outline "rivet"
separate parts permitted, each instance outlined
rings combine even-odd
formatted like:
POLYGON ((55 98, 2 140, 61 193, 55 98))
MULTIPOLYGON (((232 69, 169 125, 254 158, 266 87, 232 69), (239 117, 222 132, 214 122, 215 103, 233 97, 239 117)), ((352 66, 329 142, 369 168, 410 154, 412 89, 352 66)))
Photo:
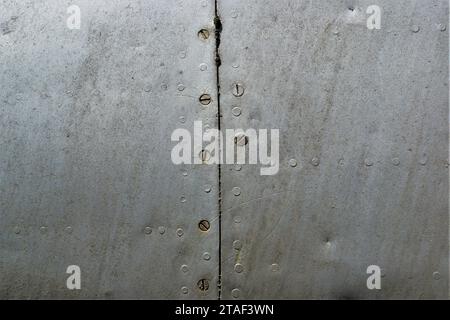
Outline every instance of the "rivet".
POLYGON ((244 269, 243 265, 241 264, 235 264, 234 269, 236 273, 242 273, 244 269))
POLYGON ((239 298, 240 296, 240 290, 236 288, 235 290, 234 288, 231 292, 232 297, 235 298, 239 298))
POLYGON ((199 69, 202 71, 206 71, 207 69, 207 64, 203 63, 201 65, 200 63, 199 69))
POLYGON ((239 196, 241 193, 241 189, 238 187, 234 187, 232 190, 232 191, 235 196, 239 196))
POLYGON ((289 165, 292 167, 297 167, 298 164, 296 159, 290 159, 289 161, 289 165))
POLYGON ((145 87, 144 86, 144 91, 148 93, 149 92, 150 92, 152 87, 149 85, 145 87))
POLYGON ((181 196, 180 198, 180 202, 182 203, 186 203, 186 201, 187 201, 185 196, 181 196))
POLYGON ((209 288, 209 281, 206 279, 202 279, 198 281, 197 286, 198 287, 200 291, 207 291, 209 288))
POLYGON ((46 234, 48 230, 49 229, 45 226, 41 226, 40 229, 40 233, 42 234, 46 234))
POLYGON ((236 170, 234 171, 241 171, 242 169, 242 165, 235 165, 234 169, 236 170))
POLYGON ((152 233, 152 228, 148 226, 146 228, 145 226, 144 232, 149 235, 150 234, 152 233))
POLYGON ((232 110, 232 114, 236 117, 240 116, 242 111, 241 112, 241 108, 237 107, 234 107, 232 110))
POLYGON ((236 97, 241 97, 244 93, 244 87, 242 83, 236 82, 238 83, 234 83, 232 87, 232 94, 236 97))
POLYGON ((319 166, 320 162, 320 160, 316 157, 315 157, 311 159, 311 164, 314 166, 319 166))
POLYGON ((199 98, 200 103, 203 105, 208 105, 210 104, 212 99, 210 95, 208 94, 202 94, 199 98))
POLYGON ((186 122, 186 118, 184 116, 180 116, 179 118, 179 122, 181 123, 185 123, 186 122))
POLYGON ((344 166, 345 162, 346 161, 342 158, 338 160, 338 162, 339 166, 344 166))
POLYGON ((238 17, 238 13, 236 11, 232 11, 231 16, 233 18, 237 18, 238 17))
POLYGON ((241 221, 242 221, 240 216, 236 216, 234 219, 234 222, 237 224, 241 223, 241 221))
POLYGON ((418 33, 420 31, 420 27, 418 25, 414 25, 411 27, 411 31, 415 33, 418 33))
POLYGON ((168 87, 167 88, 167 84, 162 84, 161 87, 162 90, 166 91, 168 87))
POLYGON ((198 37, 203 40, 204 40, 208 39, 210 34, 208 30, 206 29, 201 29, 198 33, 198 37))
POLYGON ((365 159, 365 161, 364 162, 367 167, 369 167, 373 166, 373 161, 369 159, 365 159))
POLYGON ((232 67, 236 69, 239 68, 240 65, 238 63, 234 63, 233 65, 232 63, 232 67))
POLYGON ((72 234, 73 230, 74 229, 70 226, 67 226, 66 229, 65 229, 68 234, 72 234))
POLYGON ((445 24, 439 24, 438 29, 439 27, 439 30, 443 32, 447 30, 447 28, 445 24))
POLYGON ((242 247, 242 242, 239 240, 235 240, 233 243, 233 248, 236 250, 240 250, 242 247))
POLYGON ((424 155, 420 160, 420 162, 419 160, 420 165, 425 166, 427 163, 428 162, 428 158, 424 155))
POLYGON ((182 265, 180 269, 183 273, 187 273, 189 270, 188 266, 186 265, 182 265))
POLYGON ((179 84, 177 87, 178 91, 183 91, 185 88, 186 87, 182 84, 179 84))
POLYGON ((188 172, 185 170, 183 170, 182 173, 183 176, 186 177, 188 176, 188 172))
POLYGON ((203 255, 203 259, 207 261, 209 261, 211 259, 211 255, 207 252, 206 251, 203 255))
POLYGON ((198 226, 201 231, 205 232, 209 230, 210 229, 210 225, 209 221, 205 220, 202 220, 200 221, 198 226))
POLYGON ((161 226, 158 228, 158 232, 162 235, 164 234, 166 230, 165 227, 161 226))
POLYGON ((179 55, 181 59, 182 57, 182 59, 186 58, 186 52, 185 51, 181 51, 179 55))
POLYGON ((187 294, 188 292, 188 288, 184 286, 184 287, 181 288, 181 292, 184 294, 187 294))
POLYGON ((339 30, 336 28, 332 31, 333 35, 335 35, 336 36, 340 34, 339 30))
POLYGON ((205 193, 210 193, 212 189, 213 188, 209 185, 205 185, 204 190, 205 193))
POLYGON ((14 229, 14 233, 16 234, 20 234, 21 232, 20 226, 19 228, 17 225, 14 229))
POLYGON ((180 237, 182 237, 184 234, 184 232, 182 228, 178 228, 176 232, 176 234, 180 237))
POLYGON ((438 280, 442 277, 441 276, 439 272, 434 272, 433 274, 433 278, 434 280, 438 280))
POLYGON ((240 146, 244 146, 248 144, 249 140, 249 139, 245 134, 241 133, 237 133, 234 138, 234 141, 236 145, 240 146))
POLYGON ((392 164, 395 166, 399 166, 400 164, 400 159, 398 158, 393 158, 392 160, 392 164))
POLYGON ((272 264, 270 268, 272 272, 278 272, 280 270, 280 266, 278 264, 274 263, 275 264, 272 264))

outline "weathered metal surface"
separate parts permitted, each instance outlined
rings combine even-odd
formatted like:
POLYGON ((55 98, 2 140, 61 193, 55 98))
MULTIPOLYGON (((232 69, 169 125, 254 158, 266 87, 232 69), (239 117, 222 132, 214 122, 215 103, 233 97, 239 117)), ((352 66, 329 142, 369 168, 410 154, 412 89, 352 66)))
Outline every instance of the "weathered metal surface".
POLYGON ((448 2, 443 0, 397 1, 309 1, 305 0, 255 1, 219 1, 219 10, 223 26, 220 50, 222 64, 220 69, 221 89, 222 128, 280 128, 280 172, 273 176, 259 176, 260 166, 243 166, 240 171, 225 165, 222 172, 223 195, 222 226, 222 297, 226 299, 288 298, 447 298, 448 277, 448 30, 448 2), (380 30, 368 30, 366 8, 374 4, 382 7, 382 25, 380 30), (377 264, 383 271, 381 290, 368 290, 366 268, 377 264), (235 93, 235 82, 242 83, 245 92, 239 98, 235 93))
POLYGON ((214 126, 217 109, 214 38, 200 39, 197 32, 202 28, 211 29, 214 10, 214 1, 105 1, 80 0, 75 2, 51 0, 25 1, 1 0, 0 5, 0 220, 0 298, 201 298, 216 299, 219 261, 218 202, 218 169, 214 166, 175 166, 170 159, 172 130, 179 127, 191 128, 195 119, 214 126), (67 8, 74 3, 81 8, 81 29, 73 31, 66 26, 67 8), (68 290, 66 269, 70 264, 81 267, 81 290, 68 290), (213 101, 207 106, 199 104, 199 95, 209 93, 213 101), (207 292, 199 290, 198 284, 203 278, 210 282, 207 292), (210 231, 198 230, 202 218, 210 222, 210 231))
MULTIPOLYGON (((280 129, 280 173, 261 177, 259 165, 227 166, 188 165, 176 166, 171 162, 171 134, 176 127, 192 130, 194 121, 216 128, 218 106, 215 59, 214 1, 184 0, 152 1, 76 1, 81 10, 81 30, 70 30, 66 25, 68 7, 75 3, 47 0, 29 2, 1 0, 0 17, 0 298, 110 298, 199 299, 314 298, 443 298, 448 296, 448 2, 443 0, 361 1, 291 0, 269 1, 218 1, 218 10, 223 26, 220 48, 221 128, 280 129), (368 290, 366 268, 375 264, 383 269, 382 290, 368 290), (366 8, 373 4, 382 7, 381 30, 368 30, 366 8), (82 290, 66 289, 67 266, 81 266, 82 290), (216 285, 221 268, 222 289, 216 285), (224 198, 219 204, 219 184, 224 198)), ((235 143, 245 145, 248 139, 237 134, 235 143)))

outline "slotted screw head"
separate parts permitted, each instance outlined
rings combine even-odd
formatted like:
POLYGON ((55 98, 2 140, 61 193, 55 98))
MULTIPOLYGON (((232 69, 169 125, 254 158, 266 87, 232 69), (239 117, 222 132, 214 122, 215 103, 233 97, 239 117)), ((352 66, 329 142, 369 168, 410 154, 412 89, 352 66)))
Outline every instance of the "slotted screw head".
POLYGON ((199 157, 203 163, 204 163, 208 162, 211 156, 211 154, 206 150, 202 150, 199 155, 199 157))
POLYGON ((244 146, 248 144, 249 139, 246 135, 242 133, 239 133, 235 135, 234 140, 235 144, 239 146, 244 146))
POLYGON ((198 33, 198 37, 203 40, 207 40, 209 38, 210 34, 208 30, 206 29, 201 29, 198 33))
POLYGON ((232 89, 232 94, 236 97, 241 97, 244 93, 244 87, 242 83, 238 82, 237 82, 233 84, 232 89))
POLYGON ((210 225, 209 221, 205 220, 201 220, 199 223, 199 229, 204 232, 208 231, 210 229, 210 225))
POLYGON ((211 103, 212 99, 210 95, 208 94, 202 94, 199 98, 200 103, 203 105, 209 105, 211 103))
POLYGON ((202 279, 198 281, 197 285, 201 292, 202 291, 207 291, 209 288, 209 281, 206 279, 202 279))

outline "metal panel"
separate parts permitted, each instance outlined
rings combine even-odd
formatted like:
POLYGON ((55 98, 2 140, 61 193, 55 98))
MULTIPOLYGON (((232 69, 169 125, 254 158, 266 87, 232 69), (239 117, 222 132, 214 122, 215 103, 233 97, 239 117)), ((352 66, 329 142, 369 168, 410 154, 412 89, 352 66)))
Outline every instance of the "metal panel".
POLYGON ((227 0, 218 3, 223 26, 220 50, 222 64, 220 69, 222 128, 280 129, 280 172, 273 176, 260 176, 260 166, 248 165, 238 168, 225 165, 222 171, 223 200, 222 207, 222 241, 223 298, 263 299, 272 298, 446 298, 448 279, 448 75, 448 2, 441 0, 394 1, 260 0, 239 1, 227 0), (366 286, 366 268, 376 264, 382 268, 382 289, 370 291, 366 286), (371 4, 382 7, 382 25, 380 30, 368 30, 366 10, 371 4), (242 82, 245 93, 239 98, 232 94, 233 83, 242 82), (236 107, 242 110, 241 114, 231 111, 236 107), (232 192, 236 186, 241 192, 232 192))
POLYGON ((214 38, 198 39, 197 30, 213 27, 214 2, 193 0, 145 1, 75 1, 81 10, 81 29, 73 31, 67 27, 68 9, 72 1, 45 0, 31 1, 2 0, 0 7, 0 146, 0 284, 0 298, 217 298, 219 234, 218 229, 218 169, 214 166, 175 166, 171 161, 171 132, 178 127, 191 128, 195 119, 214 126, 217 107, 214 38), (82 290, 66 289, 66 268, 70 265, 80 265, 82 290), (211 93, 214 102, 203 107, 197 98, 203 93, 211 93), (209 232, 200 232, 197 222, 206 218, 212 223, 209 232), (202 292, 196 286, 200 279, 210 280, 209 290, 202 292))

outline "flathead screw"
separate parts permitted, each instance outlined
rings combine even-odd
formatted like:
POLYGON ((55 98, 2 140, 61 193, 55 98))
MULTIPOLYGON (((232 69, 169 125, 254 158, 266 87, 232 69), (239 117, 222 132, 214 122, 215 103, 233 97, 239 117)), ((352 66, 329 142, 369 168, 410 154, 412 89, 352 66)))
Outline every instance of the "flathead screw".
POLYGON ((209 281, 206 279, 202 279, 198 281, 197 285, 200 291, 207 291, 209 288, 209 281))
POLYGON ((199 222, 199 226, 198 224, 200 230, 204 232, 208 231, 210 229, 210 225, 209 221, 205 220, 203 220, 199 222))
POLYGON ((207 40, 209 38, 210 34, 208 30, 206 29, 201 29, 198 33, 198 37, 203 40, 207 40))
POLYGON ((210 95, 208 94, 202 94, 199 99, 200 103, 203 105, 209 105, 211 103, 212 99, 210 95))
POLYGON ((234 140, 235 144, 239 146, 244 146, 248 144, 249 139, 246 135, 242 133, 239 133, 235 135, 234 140))
POLYGON ((209 152, 209 151, 206 150, 202 150, 199 155, 200 160, 201 158, 202 163, 207 163, 209 160, 211 156, 209 152))
POLYGON ((236 82, 238 83, 234 83, 232 87, 232 94, 236 97, 241 97, 244 93, 244 87, 242 83, 236 82))

